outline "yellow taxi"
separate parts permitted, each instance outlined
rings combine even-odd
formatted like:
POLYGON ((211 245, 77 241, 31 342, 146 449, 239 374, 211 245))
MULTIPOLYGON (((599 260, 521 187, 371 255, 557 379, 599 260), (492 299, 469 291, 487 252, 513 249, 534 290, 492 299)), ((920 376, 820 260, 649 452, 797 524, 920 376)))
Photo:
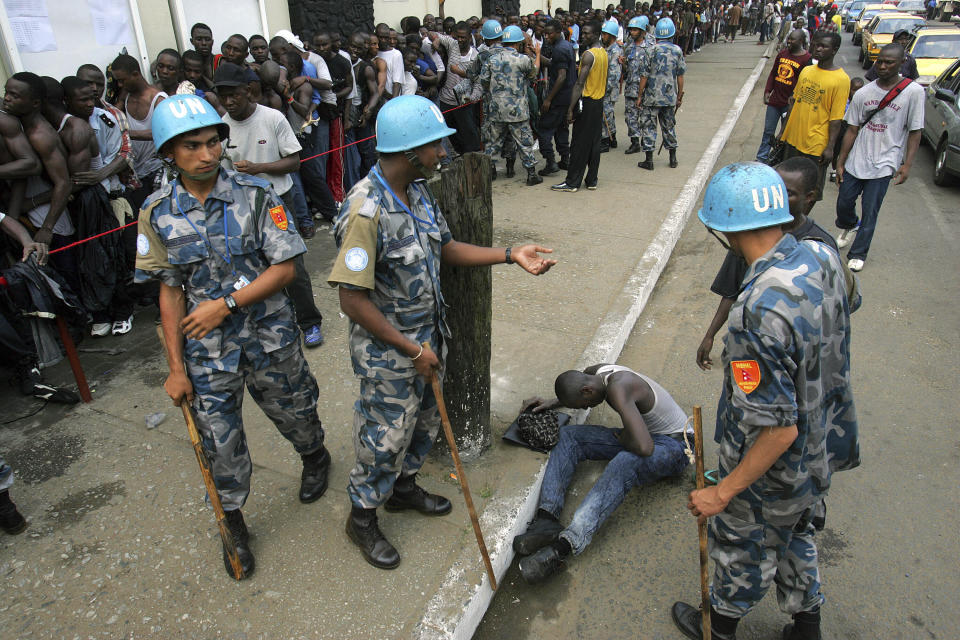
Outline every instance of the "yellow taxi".
POLYGON ((913 41, 907 46, 907 52, 915 58, 919 75, 917 82, 924 86, 929 85, 960 56, 960 28, 956 25, 940 27, 925 27, 914 30, 913 41))
POLYGON ((925 19, 908 13, 892 12, 877 14, 863 30, 861 47, 858 59, 862 64, 864 69, 869 69, 878 55, 881 48, 892 42, 894 34, 900 30, 911 31, 918 27, 924 27, 925 19))
POLYGON ((896 12, 896 7, 891 5, 877 4, 868 4, 863 7, 856 20, 852 36, 852 44, 857 45, 861 44, 863 30, 878 13, 885 12, 896 12))

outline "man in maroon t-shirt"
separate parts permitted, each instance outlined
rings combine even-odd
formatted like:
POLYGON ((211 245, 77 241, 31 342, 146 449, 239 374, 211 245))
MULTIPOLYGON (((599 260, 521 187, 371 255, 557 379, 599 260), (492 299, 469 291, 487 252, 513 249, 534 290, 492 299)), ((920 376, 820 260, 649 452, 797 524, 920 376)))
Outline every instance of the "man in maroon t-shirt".
POLYGON ((779 52, 767 80, 764 95, 764 102, 767 106, 763 134, 756 158, 760 162, 768 163, 771 144, 777 127, 787 110, 788 101, 793 94, 794 88, 802 68, 811 64, 811 54, 804 49, 805 36, 801 30, 793 30, 787 38, 787 47, 779 52))

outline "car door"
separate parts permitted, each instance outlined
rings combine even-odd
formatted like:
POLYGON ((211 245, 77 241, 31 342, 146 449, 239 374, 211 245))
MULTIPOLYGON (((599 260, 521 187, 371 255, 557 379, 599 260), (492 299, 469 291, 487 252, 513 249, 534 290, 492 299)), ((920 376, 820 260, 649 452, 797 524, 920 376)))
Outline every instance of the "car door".
POLYGON ((956 118, 956 102, 952 105, 935 97, 935 92, 938 87, 954 91, 956 93, 960 79, 960 60, 958 60, 939 78, 928 87, 927 92, 928 98, 924 115, 924 129, 926 137, 935 148, 945 129, 949 130, 949 121, 956 118))

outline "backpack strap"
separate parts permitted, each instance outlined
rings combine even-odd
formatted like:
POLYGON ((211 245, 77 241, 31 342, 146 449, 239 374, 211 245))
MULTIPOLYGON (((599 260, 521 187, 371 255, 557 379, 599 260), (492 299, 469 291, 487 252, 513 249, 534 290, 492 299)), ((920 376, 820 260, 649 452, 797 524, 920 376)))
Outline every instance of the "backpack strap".
POLYGON ((904 78, 886 94, 877 107, 877 108, 868 113, 866 118, 860 126, 861 127, 865 126, 877 113, 887 107, 912 81, 910 78, 904 78))

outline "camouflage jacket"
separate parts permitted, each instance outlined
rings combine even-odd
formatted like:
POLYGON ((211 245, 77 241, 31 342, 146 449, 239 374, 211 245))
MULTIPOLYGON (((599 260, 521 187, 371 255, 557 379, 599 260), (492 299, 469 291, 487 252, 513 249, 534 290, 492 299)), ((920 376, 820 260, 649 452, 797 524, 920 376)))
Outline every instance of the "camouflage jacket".
POLYGON ((748 269, 739 297, 730 311, 723 352, 724 386, 718 408, 715 440, 719 443, 720 475, 724 478, 743 458, 764 428, 797 425, 798 437, 765 474, 728 504, 727 512, 737 518, 783 526, 792 525, 805 510, 821 500, 829 488, 832 472, 856 467, 860 463, 857 419, 850 381, 850 311, 859 305, 859 299, 848 302, 842 265, 836 252, 821 243, 801 242, 789 234, 748 269))
POLYGON ((625 46, 623 54, 625 58, 625 62, 623 71, 624 79, 624 95, 628 97, 637 98, 639 90, 640 71, 647 57, 655 45, 655 39, 652 43, 648 37, 638 44, 632 40, 625 46))
POLYGON ((618 58, 622 55, 623 50, 618 43, 614 42, 606 48, 608 57, 608 69, 606 85, 606 92, 609 96, 614 89, 619 90, 622 68, 618 58))
MULTIPOLYGON (((184 287, 188 314, 202 301, 218 299, 234 292, 236 283, 252 282, 270 266, 296 257, 306 251, 306 247, 283 203, 266 180, 222 169, 213 189, 203 205, 176 180, 156 191, 146 200, 139 216, 135 280, 139 283, 155 279, 170 287, 184 287)), ((220 325, 200 340, 185 339, 184 357, 215 370, 236 372, 243 354, 258 369, 296 343, 300 336, 291 301, 280 291, 229 316, 220 325)))
POLYGON ((664 40, 657 43, 642 63, 639 73, 641 77, 647 77, 647 82, 643 96, 642 105, 647 106, 672 106, 676 104, 677 94, 676 77, 684 75, 686 67, 682 51, 678 46, 664 40))
MULTIPOLYGON (((335 224, 335 231, 339 252, 328 279, 329 285, 369 291, 370 299, 392 325, 417 344, 430 340, 442 363, 439 336, 449 337, 440 285, 441 247, 452 239, 448 226, 425 182, 417 180, 408 186, 407 195, 412 215, 385 185, 378 165, 352 188, 344 202, 335 224)), ((358 323, 350 322, 350 350, 355 375, 377 379, 398 379, 417 375, 412 360, 393 346, 378 339, 358 323)), ((447 340, 442 340, 444 351, 447 340)))
POLYGON ((509 47, 496 49, 483 66, 480 75, 481 82, 488 88, 490 108, 489 115, 492 121, 503 122, 520 122, 530 120, 529 105, 527 92, 531 81, 536 78, 536 70, 530 58, 509 47))

